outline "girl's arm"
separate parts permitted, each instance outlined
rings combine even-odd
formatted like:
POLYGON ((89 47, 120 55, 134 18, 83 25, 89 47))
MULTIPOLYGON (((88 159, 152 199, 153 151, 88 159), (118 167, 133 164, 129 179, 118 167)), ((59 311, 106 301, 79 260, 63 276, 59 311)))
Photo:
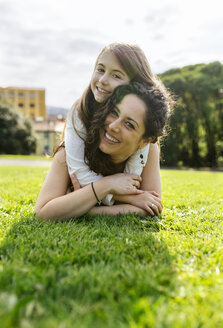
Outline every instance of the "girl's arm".
POLYGON ((160 167, 160 154, 158 145, 157 143, 155 144, 151 144, 150 146, 150 150, 148 158, 147 163, 142 173, 142 178, 141 189, 144 190, 151 191, 155 191, 159 196, 161 200, 161 188, 160 167))
POLYGON ((142 173, 142 178, 141 189, 145 191, 143 194, 137 195, 115 195, 113 196, 115 200, 123 203, 127 203, 145 210, 152 215, 157 215, 162 212, 161 191, 160 165, 159 149, 157 144, 151 144, 149 152, 148 159, 142 173))
MULTIPOLYGON (((46 177, 38 197, 34 211, 39 216, 44 219, 59 220, 64 220, 80 216, 86 213, 96 205, 97 201, 91 185, 90 184, 82 188, 68 194, 66 194, 67 189, 70 179, 65 158, 65 151, 62 147, 55 155, 50 169, 46 177)), ((94 188, 98 198, 100 200, 108 194, 110 193, 123 194, 138 194, 143 191, 138 190, 135 186, 139 186, 140 177, 132 174, 115 174, 115 175, 104 177, 94 183, 94 188)))

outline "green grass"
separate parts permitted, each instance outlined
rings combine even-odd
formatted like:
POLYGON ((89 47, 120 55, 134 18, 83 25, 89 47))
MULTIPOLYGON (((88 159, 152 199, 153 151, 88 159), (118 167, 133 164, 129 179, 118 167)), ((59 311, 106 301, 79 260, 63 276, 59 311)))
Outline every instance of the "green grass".
POLYGON ((14 159, 31 160, 52 160, 52 158, 44 156, 43 154, 43 156, 31 155, 0 155, 0 159, 14 159))
POLYGON ((0 317, 1 327, 45 327, 49 328, 90 327, 128 327, 135 328, 158 327, 223 327, 223 216, 223 173, 162 170, 163 200, 165 207, 162 218, 142 218, 132 215, 83 217, 66 223, 42 222, 32 214, 37 195, 47 170, 39 167, 2 167, 0 169, 1 173, 0 198, 1 219, 0 224, 1 259, 0 266, 0 317))

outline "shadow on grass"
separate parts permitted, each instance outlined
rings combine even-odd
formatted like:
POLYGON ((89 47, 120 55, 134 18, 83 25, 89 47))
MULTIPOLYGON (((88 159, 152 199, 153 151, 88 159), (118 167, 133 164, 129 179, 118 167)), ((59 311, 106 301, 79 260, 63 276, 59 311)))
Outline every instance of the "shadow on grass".
POLYGON ((148 309, 144 302, 154 303, 161 297, 168 298, 176 286, 176 274, 172 262, 172 258, 164 242, 160 240, 158 232, 161 226, 159 219, 155 220, 150 219, 146 220, 133 215, 121 215, 114 217, 105 216, 85 217, 63 223, 44 222, 33 216, 22 217, 8 232, 1 247, 0 298, 0 315, 5 327, 106 327, 129 327, 130 322, 137 322, 143 318, 148 309))

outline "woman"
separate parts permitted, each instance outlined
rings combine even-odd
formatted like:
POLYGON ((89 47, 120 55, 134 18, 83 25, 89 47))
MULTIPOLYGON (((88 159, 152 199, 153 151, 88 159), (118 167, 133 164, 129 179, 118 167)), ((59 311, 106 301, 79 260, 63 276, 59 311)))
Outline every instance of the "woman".
POLYGON ((122 85, 116 88, 112 95, 99 110, 95 112, 85 140, 85 157, 90 169, 106 176, 73 192, 66 194, 67 187, 69 183, 69 176, 66 164, 64 150, 59 150, 55 156, 50 170, 44 182, 36 203, 35 211, 42 219, 63 220, 80 216, 86 213, 91 215, 98 214, 139 213, 144 215, 161 213, 162 209, 160 176, 159 171, 159 152, 156 144, 150 151, 149 158, 143 172, 142 177, 135 174, 122 174, 126 162, 131 155, 151 142, 155 142, 157 138, 163 134, 169 110, 168 100, 161 90, 136 83, 122 85), (110 206, 95 206, 108 194, 113 194, 115 199, 126 203, 110 206))

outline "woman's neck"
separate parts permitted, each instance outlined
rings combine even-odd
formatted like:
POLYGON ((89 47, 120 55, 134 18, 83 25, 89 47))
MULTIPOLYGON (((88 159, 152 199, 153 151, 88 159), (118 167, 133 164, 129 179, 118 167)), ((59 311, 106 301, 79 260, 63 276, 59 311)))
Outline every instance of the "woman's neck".
POLYGON ((124 162, 118 163, 114 163, 115 171, 115 173, 123 173, 124 171, 126 161, 124 162))

